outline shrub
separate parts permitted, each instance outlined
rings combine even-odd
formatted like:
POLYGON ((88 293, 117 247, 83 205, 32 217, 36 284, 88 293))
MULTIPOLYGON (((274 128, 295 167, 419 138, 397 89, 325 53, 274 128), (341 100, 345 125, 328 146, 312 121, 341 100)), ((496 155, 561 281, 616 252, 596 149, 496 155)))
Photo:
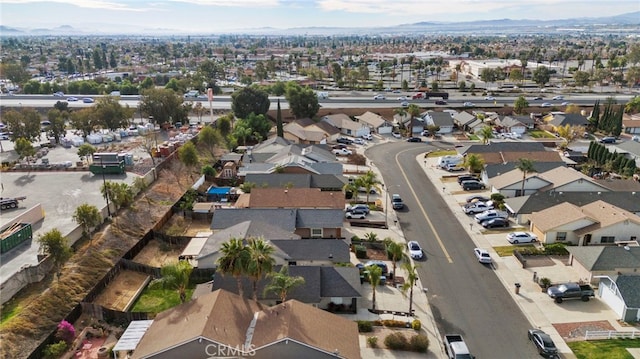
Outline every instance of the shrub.
POLYGON ((539 283, 542 287, 546 288, 550 286, 551 284, 551 280, 549 278, 545 277, 541 278, 540 277, 539 283))
POLYGON ((351 239, 352 243, 358 242, 362 242, 362 239, 356 235, 352 236, 351 239))
POLYGON ((361 245, 356 245, 355 248, 355 252, 356 258, 361 259, 366 259, 367 257, 367 250, 365 246, 361 245))
POLYGON ((53 359, 58 358, 63 355, 66 351, 68 347, 67 343, 63 340, 59 341, 59 342, 46 346, 43 352, 45 358, 49 359, 49 358, 53 359))
POLYGON ((406 337, 402 333, 398 332, 387 335, 384 341, 385 346, 389 349, 396 350, 406 350, 410 347, 406 337))
POLYGON ((373 324, 371 321, 359 320, 357 322, 359 332, 363 333, 368 332, 372 332, 373 330, 373 324))
POLYGON ((546 254, 553 255, 567 255, 569 254, 566 248, 566 245, 562 243, 554 243, 552 244, 544 245, 544 249, 546 254))
POLYGON ((64 319, 63 321, 59 323, 57 327, 56 338, 64 341, 69 345, 73 342, 76 333, 75 329, 72 324, 68 322, 64 319))
POLYGON ((383 326, 393 328, 402 328, 406 327, 406 322, 397 320, 383 320, 382 323, 383 326))
POLYGON ((202 174, 209 177, 215 177, 216 173, 216 171, 211 165, 207 165, 203 167, 202 168, 202 174))
POLYGON ((372 348, 377 348, 378 346, 377 342, 378 338, 375 336, 370 336, 372 337, 368 337, 367 340, 368 345, 372 348))
POLYGON ((421 327, 421 323, 420 320, 416 319, 414 319, 411 325, 412 329, 417 330, 415 331, 420 331, 421 327))
POLYGON ((428 349, 429 344, 429 340, 427 336, 426 335, 418 334, 419 335, 412 336, 410 339, 410 344, 411 350, 417 352, 422 353, 426 353, 428 349))

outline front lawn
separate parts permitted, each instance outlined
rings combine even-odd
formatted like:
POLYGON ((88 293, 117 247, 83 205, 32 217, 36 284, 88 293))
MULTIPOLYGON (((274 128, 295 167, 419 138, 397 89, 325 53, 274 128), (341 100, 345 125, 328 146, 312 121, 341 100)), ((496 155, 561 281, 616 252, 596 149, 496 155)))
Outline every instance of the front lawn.
POLYGON ((493 247, 493 248, 500 257, 512 256, 513 254, 513 250, 517 249, 519 250, 528 249, 535 250, 535 247, 532 245, 520 245, 516 246, 499 246, 493 247))
POLYGON ((587 341, 571 342, 566 343, 571 349, 578 359, 633 359, 633 356, 625 348, 640 348, 640 339, 612 339, 610 340, 587 341))
POLYGON ((454 150, 441 150, 437 151, 428 152, 427 157, 440 157, 448 155, 457 155, 457 152, 454 150))
POLYGON ((527 132, 531 137, 536 138, 556 138, 556 137, 549 133, 545 131, 539 130, 533 130, 528 132, 527 132))
MULTIPOLYGON (((176 290, 166 289, 150 289, 148 286, 142 293, 136 301, 131 311, 134 312, 141 312, 158 313, 180 304, 180 300, 178 292, 176 290)), ((189 301, 195 288, 194 286, 187 289, 187 296, 186 300, 189 301)))

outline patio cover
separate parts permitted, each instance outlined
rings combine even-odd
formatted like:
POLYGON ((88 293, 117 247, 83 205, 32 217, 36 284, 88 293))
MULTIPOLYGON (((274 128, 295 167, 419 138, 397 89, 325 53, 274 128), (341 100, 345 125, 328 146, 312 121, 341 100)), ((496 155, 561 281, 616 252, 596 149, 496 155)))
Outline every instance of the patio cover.
POLYGON ((114 358, 117 358, 116 353, 120 351, 134 351, 143 336, 154 320, 139 320, 137 321, 131 321, 127 328, 113 349, 114 358))

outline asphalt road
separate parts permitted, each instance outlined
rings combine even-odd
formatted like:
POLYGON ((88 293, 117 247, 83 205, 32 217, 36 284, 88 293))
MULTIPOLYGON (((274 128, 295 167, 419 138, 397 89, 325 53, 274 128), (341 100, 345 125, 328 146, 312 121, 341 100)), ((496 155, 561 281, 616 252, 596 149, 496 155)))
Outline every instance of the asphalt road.
POLYGON ((490 266, 478 263, 473 253, 474 244, 441 197, 441 188, 434 186, 415 160, 418 154, 435 149, 432 144, 397 142, 373 147, 366 152, 366 156, 378 167, 390 192, 400 194, 406 206, 405 210, 397 212, 401 227, 407 240, 416 240, 421 244, 427 259, 419 263, 418 273, 424 287, 428 289, 427 293, 431 309, 441 334, 454 333, 463 335, 472 353, 477 359, 500 358, 540 358, 525 334, 531 325, 510 296, 490 266))

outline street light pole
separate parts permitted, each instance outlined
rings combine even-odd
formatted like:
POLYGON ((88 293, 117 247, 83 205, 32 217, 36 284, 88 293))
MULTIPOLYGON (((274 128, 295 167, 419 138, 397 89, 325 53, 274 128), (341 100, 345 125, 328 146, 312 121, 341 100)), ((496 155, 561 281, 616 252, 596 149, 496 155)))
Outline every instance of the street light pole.
MULTIPOLYGON (((384 209, 385 215, 385 227, 386 225, 388 229, 388 193, 388 191, 385 190, 385 205, 384 209)), ((385 189, 384 184, 382 184, 383 189, 385 189)))
POLYGON ((102 167, 102 171, 103 187, 105 192, 105 196, 107 207, 108 217, 111 217, 110 207, 109 200, 109 189, 108 189, 106 184, 105 173, 106 167, 103 163, 103 158, 101 155, 100 159, 101 167, 102 167))

